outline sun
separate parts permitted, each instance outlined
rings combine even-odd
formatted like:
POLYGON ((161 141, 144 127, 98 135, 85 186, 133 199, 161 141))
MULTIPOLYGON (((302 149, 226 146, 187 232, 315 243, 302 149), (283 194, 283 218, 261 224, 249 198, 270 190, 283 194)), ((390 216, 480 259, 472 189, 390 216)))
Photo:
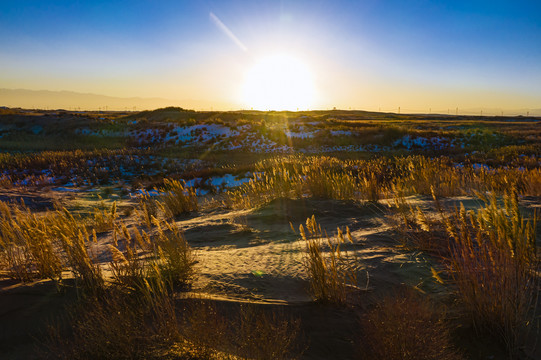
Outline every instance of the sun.
POLYGON ((260 110, 306 110, 313 106, 315 91, 314 83, 312 74, 308 67, 296 58, 288 55, 281 54, 277 54, 260 59, 256 64, 247 71, 245 75, 245 80, 243 88, 243 103, 249 108, 260 110))

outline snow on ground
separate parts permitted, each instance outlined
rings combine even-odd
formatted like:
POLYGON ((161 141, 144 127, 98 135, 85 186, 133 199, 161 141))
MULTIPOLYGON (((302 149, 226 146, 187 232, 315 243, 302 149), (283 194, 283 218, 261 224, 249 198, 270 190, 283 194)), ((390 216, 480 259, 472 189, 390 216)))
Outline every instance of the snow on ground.
POLYGON ((443 138, 439 137, 435 137, 429 138, 417 136, 418 137, 413 137, 409 135, 405 135, 400 139, 396 140, 393 144, 393 147, 398 148, 402 147, 408 150, 417 149, 422 149, 426 150, 431 149, 436 150, 440 150, 445 148, 449 148, 454 146, 453 142, 448 139, 443 138))
POLYGON ((293 138, 300 138, 302 139, 313 138, 315 132, 311 132, 301 131, 297 132, 288 130, 284 131, 286 137, 293 138))
POLYGON ((96 129, 98 130, 87 128, 80 128, 73 131, 78 135, 92 136, 105 137, 119 137, 128 136, 129 134, 128 130, 124 131, 114 131, 106 129, 96 129))
POLYGON ((217 141, 221 139, 226 139, 237 136, 241 133, 237 130, 233 130, 229 127, 216 124, 198 124, 200 125, 184 126, 176 126, 172 128, 164 129, 153 129, 135 130, 130 133, 130 135, 137 143, 154 143, 161 142, 166 143, 183 144, 187 145, 206 143, 212 141, 217 141))
POLYGON ((352 134, 352 132, 348 130, 331 130, 330 133, 334 136, 351 136, 352 134))
MULTIPOLYGON (((188 180, 181 179, 185 188, 195 188, 196 192, 196 195, 205 195, 209 193, 209 188, 214 188, 216 191, 234 188, 248 182, 253 178, 251 173, 247 172, 246 174, 236 176, 231 174, 227 174, 220 176, 215 176, 204 179, 199 177, 188 180)), ((130 197, 135 198, 147 195, 152 197, 164 195, 164 193, 154 189, 148 191, 143 189, 137 189, 134 193, 130 193, 130 197)))

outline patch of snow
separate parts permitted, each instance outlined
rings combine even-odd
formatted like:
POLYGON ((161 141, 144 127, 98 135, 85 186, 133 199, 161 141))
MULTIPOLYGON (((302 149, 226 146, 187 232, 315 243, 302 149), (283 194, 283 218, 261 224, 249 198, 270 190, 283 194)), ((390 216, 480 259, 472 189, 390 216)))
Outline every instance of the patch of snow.
POLYGON ((440 150, 446 148, 453 147, 452 143, 447 139, 439 137, 425 138, 427 137, 411 137, 410 135, 406 135, 397 140, 393 143, 393 147, 402 147, 408 150, 417 149, 422 149, 429 150, 427 149, 440 150))
POLYGON ((67 192, 79 192, 82 190, 74 188, 60 187, 54 187, 56 188, 51 188, 52 191, 67 192))
POLYGON ((302 138, 300 139, 313 138, 314 136, 314 132, 306 132, 304 131, 296 132, 288 130, 284 131, 284 132, 287 137, 294 138, 302 138))
POLYGON ((219 177, 212 177, 210 181, 211 185, 218 187, 222 186, 227 188, 234 187, 242 185, 242 184, 250 181, 250 179, 248 178, 242 178, 238 179, 234 176, 230 174, 226 174, 226 175, 219 177))
POLYGON ((352 132, 348 130, 332 130, 330 131, 333 136, 341 136, 339 135, 351 136, 352 134, 352 132))
POLYGON ((485 164, 477 163, 472 164, 472 166, 473 170, 481 170, 490 171, 490 167, 485 164))

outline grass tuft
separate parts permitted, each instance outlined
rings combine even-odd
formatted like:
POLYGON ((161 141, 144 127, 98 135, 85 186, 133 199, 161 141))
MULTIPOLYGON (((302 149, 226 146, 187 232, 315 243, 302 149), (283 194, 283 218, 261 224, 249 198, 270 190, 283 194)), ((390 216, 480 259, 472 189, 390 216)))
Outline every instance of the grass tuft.
POLYGON ((361 358, 366 359, 407 360, 459 360, 463 358, 452 344, 449 328, 444 319, 444 313, 435 308, 433 304, 426 298, 416 293, 412 290, 402 290, 396 294, 385 298, 373 308, 361 317, 361 336, 357 339, 361 358))
MULTIPOLYGON (((330 238, 327 234, 322 232, 321 228, 317 223, 313 215, 312 218, 308 218, 306 222, 306 229, 300 224, 300 233, 306 244, 306 253, 304 263, 310 278, 310 291, 314 299, 322 302, 326 302, 336 304, 347 304, 348 294, 357 288, 357 273, 352 264, 352 260, 346 251, 341 249, 341 246, 346 243, 342 232, 339 228, 336 238, 330 238)), ((346 237, 349 243, 353 242, 348 228, 346 232, 346 237)))
POLYGON ((539 259, 536 246, 536 217, 531 221, 525 220, 518 207, 518 197, 515 190, 503 197, 503 204, 499 203, 493 194, 489 199, 482 197, 487 206, 475 212, 466 210, 462 207, 446 220, 447 233, 451 236, 449 267, 450 273, 459 291, 460 298, 471 316, 477 329, 487 331, 504 342, 511 357, 516 356, 519 350, 525 343, 528 331, 534 326, 535 308, 540 292, 539 269, 539 259))
POLYGON ((179 180, 164 179, 164 187, 159 190, 164 193, 161 198, 161 202, 158 203, 167 218, 171 218, 186 213, 198 211, 199 207, 195 190, 191 188, 186 188, 179 180))

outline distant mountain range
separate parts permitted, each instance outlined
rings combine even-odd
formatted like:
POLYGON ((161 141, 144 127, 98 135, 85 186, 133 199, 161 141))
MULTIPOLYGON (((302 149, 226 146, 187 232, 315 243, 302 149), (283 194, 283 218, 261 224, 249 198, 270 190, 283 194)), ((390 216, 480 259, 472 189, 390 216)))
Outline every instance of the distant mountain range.
MULTIPOLYGON (((160 98, 147 98, 135 97, 127 98, 106 96, 104 95, 66 91, 30 90, 24 89, 0 89, 0 106, 25 108, 30 109, 49 109, 86 110, 151 110, 171 106, 178 106, 186 109, 203 110, 240 110, 229 103, 189 99, 185 100, 179 100, 160 98)), ((467 109, 459 109, 458 115, 471 115, 498 116, 502 115, 502 110, 504 116, 513 116, 520 115, 541 116, 541 108, 531 109, 500 109, 478 108, 469 108, 467 109)), ((452 108, 448 110, 434 110, 431 114, 445 114, 456 115, 452 108)), ((424 113, 421 111, 412 111, 408 113, 424 113)))
POLYGON ((188 109, 203 110, 211 110, 211 105, 214 109, 227 110, 231 109, 231 105, 217 102, 210 105, 208 101, 192 100, 185 100, 185 101, 160 98, 148 98, 134 97, 130 98, 114 97, 95 94, 65 91, 32 90, 22 89, 0 89, 0 106, 35 109, 99 110, 150 110, 170 106, 177 106, 188 109))

